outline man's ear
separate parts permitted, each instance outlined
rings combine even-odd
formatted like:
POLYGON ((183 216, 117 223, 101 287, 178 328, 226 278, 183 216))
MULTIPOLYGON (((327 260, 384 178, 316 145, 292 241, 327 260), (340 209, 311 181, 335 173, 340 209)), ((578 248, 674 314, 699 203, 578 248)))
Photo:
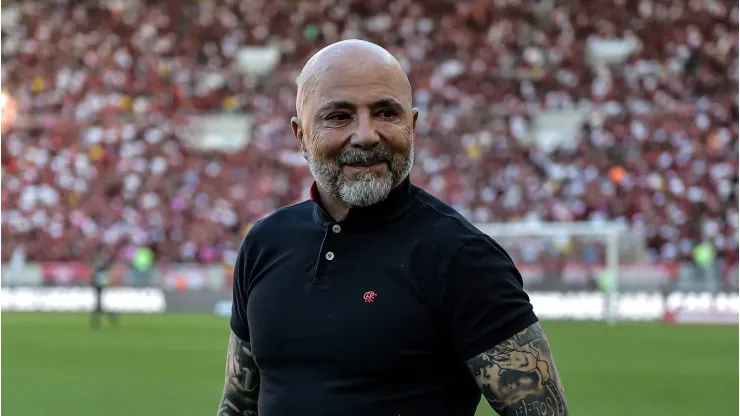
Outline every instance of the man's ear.
POLYGON ((419 111, 418 108, 413 108, 412 111, 412 134, 416 135, 415 134, 416 128, 419 115, 419 111))
POLYGON ((297 140, 300 149, 305 155, 306 151, 305 140, 305 136, 301 122, 298 117, 292 117, 291 121, 291 125, 294 135, 297 140))

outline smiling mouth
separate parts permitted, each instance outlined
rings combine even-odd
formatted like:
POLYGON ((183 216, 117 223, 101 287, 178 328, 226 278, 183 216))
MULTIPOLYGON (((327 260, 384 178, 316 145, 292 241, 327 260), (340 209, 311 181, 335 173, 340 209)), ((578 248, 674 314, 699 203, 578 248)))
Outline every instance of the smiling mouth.
POLYGON ((347 166, 357 168, 366 168, 376 166, 386 162, 382 161, 372 161, 374 162, 358 163, 348 164, 344 166, 347 166))

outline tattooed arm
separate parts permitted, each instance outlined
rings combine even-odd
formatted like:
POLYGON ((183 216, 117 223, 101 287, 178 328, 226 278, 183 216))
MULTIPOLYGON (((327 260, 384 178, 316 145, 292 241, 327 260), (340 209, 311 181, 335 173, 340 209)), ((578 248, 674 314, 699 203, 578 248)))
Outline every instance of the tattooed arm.
POLYGON ((561 381, 553 361, 549 344, 540 323, 534 323, 511 338, 467 361, 467 365, 473 374, 484 396, 494 410, 501 416, 565 416, 569 414, 561 381))
POLYGON ((218 416, 256 416, 260 381, 258 370, 252 356, 251 345, 239 338, 232 332, 230 336, 228 347, 224 392, 218 410, 218 416))

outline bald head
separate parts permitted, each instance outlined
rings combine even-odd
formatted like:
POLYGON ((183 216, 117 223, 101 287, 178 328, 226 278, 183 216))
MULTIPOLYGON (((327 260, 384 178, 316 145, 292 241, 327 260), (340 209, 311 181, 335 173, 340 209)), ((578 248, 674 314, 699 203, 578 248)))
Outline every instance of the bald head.
POLYGON ((407 94, 408 104, 411 105, 411 86, 403 68, 393 55, 385 49, 373 43, 361 40, 353 39, 334 43, 322 49, 310 58, 302 70, 297 80, 298 88, 296 107, 299 119, 301 118, 309 94, 315 92, 323 80, 341 74, 346 74, 359 77, 366 76, 372 78, 378 77, 386 79, 389 84, 402 86, 407 94))

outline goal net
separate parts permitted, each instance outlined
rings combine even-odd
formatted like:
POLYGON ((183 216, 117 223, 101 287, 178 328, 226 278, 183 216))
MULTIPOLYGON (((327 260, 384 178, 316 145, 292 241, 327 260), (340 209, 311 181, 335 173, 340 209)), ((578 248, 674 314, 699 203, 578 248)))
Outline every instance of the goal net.
MULTIPOLYGON (((622 226, 615 223, 546 223, 510 222, 500 223, 476 224, 479 228, 497 241, 512 257, 522 275, 526 289, 538 314, 543 319, 573 319, 604 320, 612 324, 620 319, 620 310, 619 294, 622 290, 645 289, 645 285, 653 285, 656 293, 664 279, 657 275, 638 282, 623 278, 622 269, 634 268, 634 264, 643 264, 644 255, 639 238, 629 232, 622 226)), ((648 274, 652 274, 653 270, 644 270, 648 274)))
POLYGON ((726 268, 727 273, 708 273, 717 269, 698 269, 695 264, 684 261, 659 262, 650 257, 645 237, 617 223, 590 223, 582 222, 546 223, 511 222, 478 224, 479 229, 491 236, 510 254, 522 275, 525 286, 537 314, 541 319, 602 320, 612 324, 622 320, 696 324, 738 324, 739 301, 736 282, 733 290, 717 283, 737 281, 737 266, 726 268))

